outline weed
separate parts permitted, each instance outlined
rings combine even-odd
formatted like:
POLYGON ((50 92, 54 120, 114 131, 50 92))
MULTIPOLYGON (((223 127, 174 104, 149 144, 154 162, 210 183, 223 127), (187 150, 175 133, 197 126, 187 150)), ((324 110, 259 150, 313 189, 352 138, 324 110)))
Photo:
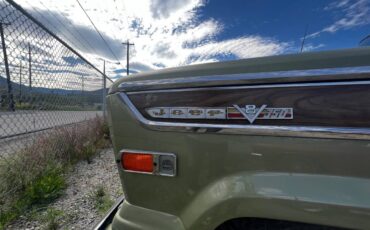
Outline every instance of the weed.
MULTIPOLYGON (((21 214, 34 205, 40 205, 45 204, 55 199, 61 195, 63 190, 66 186, 65 179, 62 174, 62 169, 56 167, 56 168, 47 169, 44 174, 41 175, 33 181, 26 185, 23 191, 12 195, 12 199, 4 202, 3 208, 0 209, 0 230, 9 222, 14 219, 21 214)), ((32 215, 34 215, 34 209, 31 209, 32 215)))
POLYGON ((65 178, 63 177, 61 169, 57 168, 49 169, 44 174, 28 185, 25 191, 24 196, 32 204, 40 204, 47 203, 55 199, 61 195, 64 188, 66 187, 65 178))
POLYGON ((92 143, 88 141, 89 142, 87 142, 83 145, 81 151, 80 149, 81 153, 81 157, 82 156, 84 160, 86 160, 88 164, 90 164, 92 160, 92 158, 95 154, 96 152, 96 148, 92 143))
POLYGON ((65 215, 63 211, 56 209, 52 208, 48 208, 44 214, 44 215, 41 216, 41 223, 42 221, 45 225, 45 229, 48 230, 54 230, 58 229, 59 225, 59 222, 63 217, 65 215))
MULTIPOLYGON (((64 176, 64 172, 72 165, 81 160, 86 160, 90 163, 98 148, 102 148, 108 142, 103 138, 107 132, 105 124, 102 119, 96 118, 85 123, 67 127, 58 128, 52 131, 37 137, 34 144, 12 155, 0 158, 0 230, 8 223, 14 219, 26 210, 41 204, 46 204, 52 201, 61 195, 66 185, 64 176)), ((108 199, 104 196, 102 204, 110 203, 108 199)))
POLYGON ((104 123, 102 127, 103 134, 104 138, 109 140, 110 138, 110 131, 109 127, 107 123, 104 123))
POLYGON ((99 185, 94 192, 94 197, 99 198, 106 196, 106 193, 105 188, 101 185, 99 185))
POLYGON ((93 202, 95 207, 98 211, 98 212, 103 213, 107 212, 112 206, 114 203, 114 202, 106 192, 105 187, 104 189, 103 185, 98 185, 100 186, 97 186, 90 196, 90 198, 93 202))

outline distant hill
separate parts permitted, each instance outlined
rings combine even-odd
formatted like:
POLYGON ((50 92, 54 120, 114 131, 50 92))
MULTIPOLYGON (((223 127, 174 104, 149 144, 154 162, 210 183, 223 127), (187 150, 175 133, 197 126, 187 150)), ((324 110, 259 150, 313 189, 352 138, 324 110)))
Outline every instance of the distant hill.
MULTIPOLYGON (((101 110, 102 99, 103 95, 103 89, 91 91, 74 90, 60 89, 55 89, 40 87, 32 87, 31 92, 28 85, 22 85, 12 82, 12 91, 16 109, 58 110, 101 110), (20 97, 20 90, 22 91, 21 98, 20 97)), ((0 110, 7 110, 9 103, 7 84, 6 78, 0 76, 0 110)))
MULTIPOLYGON (((72 94, 74 95, 83 93, 82 92, 82 88, 79 90, 56 89, 52 88, 38 87, 32 87, 32 92, 34 93, 49 94, 68 95, 72 94)), ((4 93, 3 91, 7 92, 7 81, 5 77, 0 76, 0 93, 4 93)), ((20 84, 19 83, 11 82, 13 93, 14 94, 19 93, 20 88, 20 84)), ((102 95, 103 89, 99 89, 99 90, 90 91, 86 90, 84 90, 84 94, 87 95, 91 94, 92 95, 96 95, 100 93, 100 95, 102 95)), ((27 85, 23 85, 22 83, 21 88, 22 92, 26 93, 29 92, 29 86, 27 85)))

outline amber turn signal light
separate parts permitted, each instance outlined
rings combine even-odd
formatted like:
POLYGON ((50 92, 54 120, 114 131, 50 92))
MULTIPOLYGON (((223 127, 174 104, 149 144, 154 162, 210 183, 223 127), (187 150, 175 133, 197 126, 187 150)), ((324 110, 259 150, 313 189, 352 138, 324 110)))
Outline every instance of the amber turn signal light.
POLYGON ((151 154, 138 153, 122 152, 121 159, 121 161, 123 169, 132 171, 152 173, 154 169, 153 160, 153 155, 151 154))

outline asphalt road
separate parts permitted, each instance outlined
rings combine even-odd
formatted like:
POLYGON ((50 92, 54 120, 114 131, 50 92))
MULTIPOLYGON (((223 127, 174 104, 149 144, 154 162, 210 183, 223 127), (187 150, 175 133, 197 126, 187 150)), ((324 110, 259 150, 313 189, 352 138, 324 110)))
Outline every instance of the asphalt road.
POLYGON ((57 126, 60 126, 80 122, 91 119, 97 116, 97 115, 101 116, 103 112, 99 111, 17 111, 15 112, 0 112, 0 139, 9 138, 15 136, 43 130, 57 126))

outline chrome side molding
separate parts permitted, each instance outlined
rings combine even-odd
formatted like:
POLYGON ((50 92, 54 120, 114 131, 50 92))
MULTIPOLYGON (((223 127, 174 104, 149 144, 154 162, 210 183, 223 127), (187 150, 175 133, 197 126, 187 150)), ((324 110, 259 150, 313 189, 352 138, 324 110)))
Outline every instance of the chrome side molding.
POLYGON ((127 106, 131 112, 134 119, 135 119, 145 127, 152 130, 161 131, 183 132, 204 133, 227 134, 243 135, 266 136, 295 137, 316 138, 339 139, 370 140, 370 128, 358 128, 336 127, 306 126, 282 126, 260 125, 250 125, 228 124, 212 124, 196 123, 155 121, 149 120, 140 113, 128 97, 126 93, 118 93, 121 99, 127 106))
POLYGON ((214 75, 204 76, 184 77, 147 80, 136 80, 123 82, 118 87, 118 91, 128 92, 143 91, 163 89, 172 89, 197 87, 220 86, 248 84, 261 84, 259 83, 267 84, 296 83, 325 81, 342 80, 350 80, 369 79, 370 66, 357 66, 355 67, 348 67, 332 68, 318 69, 296 70, 282 71, 262 72, 235 74, 214 75))

